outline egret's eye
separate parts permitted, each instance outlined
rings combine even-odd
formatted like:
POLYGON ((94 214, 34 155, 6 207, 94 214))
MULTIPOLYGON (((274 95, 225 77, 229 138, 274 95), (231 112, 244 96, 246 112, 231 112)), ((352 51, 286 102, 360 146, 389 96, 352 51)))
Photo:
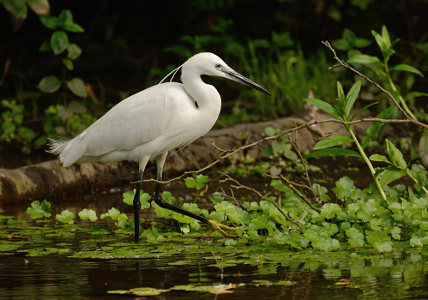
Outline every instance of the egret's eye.
POLYGON ((221 64, 216 64, 215 67, 216 69, 220 69, 221 68, 221 64))

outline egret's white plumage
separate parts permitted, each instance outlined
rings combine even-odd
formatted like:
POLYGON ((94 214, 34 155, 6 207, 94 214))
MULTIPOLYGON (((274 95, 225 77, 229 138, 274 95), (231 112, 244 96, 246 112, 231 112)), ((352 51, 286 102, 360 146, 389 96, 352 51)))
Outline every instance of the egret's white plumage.
MULTIPOLYGON (((140 175, 144 170, 148 161, 157 160, 158 177, 161 177, 163 165, 168 151, 180 147, 186 146, 210 130, 218 118, 221 107, 221 98, 215 87, 202 81, 201 75, 219 76, 246 84, 268 94, 265 89, 231 69, 222 59, 211 53, 199 53, 188 59, 181 67, 182 73, 181 77, 182 83, 172 82, 162 83, 148 88, 125 99, 116 105, 79 135, 69 140, 63 140, 51 141, 50 148, 51 152, 58 155, 65 168, 75 163, 96 161, 109 162, 127 160, 139 161, 140 175)), ((134 201, 134 210, 136 203, 140 201, 134 201)), ((174 210, 178 208, 168 208, 174 210)))

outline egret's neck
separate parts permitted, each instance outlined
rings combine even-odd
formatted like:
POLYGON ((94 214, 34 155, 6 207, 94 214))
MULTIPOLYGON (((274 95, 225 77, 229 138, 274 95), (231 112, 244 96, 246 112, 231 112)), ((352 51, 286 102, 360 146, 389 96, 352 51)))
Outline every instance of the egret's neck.
POLYGON ((214 86, 205 83, 201 78, 201 76, 191 72, 183 72, 181 77, 184 87, 186 91, 194 100, 197 104, 198 109, 202 112, 206 112, 211 116, 217 119, 220 112, 221 106, 221 99, 220 95, 214 86))

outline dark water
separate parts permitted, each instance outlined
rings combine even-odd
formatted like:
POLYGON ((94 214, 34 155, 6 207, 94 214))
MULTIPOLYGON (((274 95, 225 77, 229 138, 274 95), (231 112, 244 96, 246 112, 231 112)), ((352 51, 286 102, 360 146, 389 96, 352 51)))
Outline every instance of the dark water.
MULTIPOLYGON (((204 285, 235 284, 237 288, 231 289, 234 293, 217 295, 199 292, 171 291, 155 297, 162 299, 359 299, 421 299, 428 298, 428 259, 419 253, 396 253, 386 256, 374 254, 365 257, 357 256, 353 257, 350 253, 318 253, 314 252, 294 253, 282 249, 244 251, 238 252, 232 247, 215 248, 211 251, 202 245, 198 254, 197 246, 170 245, 171 253, 160 251, 157 256, 156 244, 148 246, 143 242, 141 246, 141 257, 147 254, 147 258, 120 258, 92 259, 70 258, 65 255, 54 254, 42 256, 30 256, 23 254, 0 255, 0 299, 112 299, 134 297, 129 295, 110 295, 107 291, 122 289, 126 290, 139 287, 150 287, 160 289, 166 289, 179 285, 189 284, 204 285), (282 282, 289 282, 290 286, 275 285, 282 282)), ((194 244, 202 243, 195 239, 194 244)), ((81 245, 80 250, 86 247, 81 245)))
MULTIPOLYGON (((171 235, 163 241, 154 241, 148 234, 139 245, 132 244, 132 234, 112 234, 113 229, 109 228, 110 234, 94 238, 89 231, 89 225, 81 224, 77 228, 50 224, 47 230, 33 230, 46 225, 30 221, 25 212, 27 204, 4 207, 3 215, 11 215, 22 223, 15 227, 0 222, 0 247, 24 242, 23 246, 12 250, 0 250, 0 299, 131 299, 139 296, 108 294, 113 290, 126 290, 142 287, 169 289, 180 285, 213 286, 226 285, 231 293, 217 295, 205 292, 172 290, 152 298, 157 299, 351 299, 428 299, 428 253, 395 251, 391 254, 381 255, 372 250, 357 253, 345 252, 322 253, 308 250, 293 252, 286 248, 275 248, 228 246, 221 245, 222 238, 202 242, 197 236, 171 235), (45 254, 53 248, 66 249, 66 253, 45 254), (34 253, 30 249, 35 249, 43 254, 34 253)), ((99 216, 113 206, 121 210, 131 212, 131 208, 123 204, 121 194, 130 187, 123 187, 79 196, 71 199, 65 198, 52 201, 52 215, 58 213, 67 208, 76 213, 84 207, 95 209, 99 216)), ((153 218, 152 210, 148 210, 141 214, 143 218, 153 218)), ((175 194, 185 196, 185 192, 175 187, 175 194)), ((266 184, 261 182, 259 190, 266 184)))

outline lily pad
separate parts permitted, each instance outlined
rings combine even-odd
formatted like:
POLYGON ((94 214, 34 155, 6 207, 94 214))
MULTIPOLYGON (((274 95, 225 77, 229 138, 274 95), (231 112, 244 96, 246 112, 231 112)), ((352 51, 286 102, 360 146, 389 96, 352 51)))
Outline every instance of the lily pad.
POLYGON ((119 294, 123 295, 127 294, 139 296, 156 296, 169 291, 169 289, 158 289, 147 287, 142 287, 140 288, 135 288, 128 290, 110 290, 109 289, 108 294, 119 294))

